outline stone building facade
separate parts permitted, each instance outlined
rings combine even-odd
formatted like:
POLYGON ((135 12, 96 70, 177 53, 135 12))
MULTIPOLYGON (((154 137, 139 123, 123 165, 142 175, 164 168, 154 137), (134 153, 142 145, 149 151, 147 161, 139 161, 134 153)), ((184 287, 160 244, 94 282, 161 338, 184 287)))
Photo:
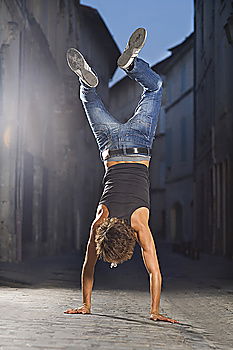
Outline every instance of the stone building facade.
POLYGON ((195 0, 195 32, 194 77, 195 97, 194 108, 195 112, 194 135, 194 223, 195 243, 205 251, 215 254, 219 254, 231 257, 233 256, 233 184, 232 180, 233 176, 233 100, 232 96, 233 84, 233 14, 232 1, 222 0, 211 1, 195 0))
POLYGON ((171 55, 166 59, 156 65, 157 69, 164 77, 164 90, 165 98, 164 107, 166 124, 165 165, 165 176, 166 198, 165 202, 166 214, 166 228, 167 240, 178 246, 192 244, 192 237, 193 233, 192 229, 193 193, 193 34, 192 34, 180 44, 170 49, 171 55))
POLYGON ((108 100, 108 82, 115 70, 119 51, 112 37, 98 13, 95 9, 82 5, 77 1, 52 0, 48 1, 16 0, 9 1, 3 0, 0 4, 0 233, 0 261, 22 261, 28 257, 41 255, 58 254, 65 251, 78 250, 86 243, 90 223, 93 218, 100 190, 101 179, 104 170, 99 157, 99 153, 79 99, 79 82, 74 73, 67 66, 65 53, 68 47, 76 47, 82 51, 98 73, 100 78, 99 93, 107 104, 108 100))

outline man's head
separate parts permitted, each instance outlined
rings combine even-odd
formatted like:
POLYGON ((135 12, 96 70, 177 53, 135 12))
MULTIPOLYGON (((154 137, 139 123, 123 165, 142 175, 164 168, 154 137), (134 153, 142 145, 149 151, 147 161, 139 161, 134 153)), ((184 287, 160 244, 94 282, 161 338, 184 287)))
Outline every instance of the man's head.
POLYGON ((132 227, 127 224, 124 220, 116 218, 106 218, 103 222, 97 229, 95 238, 97 254, 102 259, 107 262, 120 264, 127 260, 131 259, 134 249, 136 241, 136 234, 132 227))

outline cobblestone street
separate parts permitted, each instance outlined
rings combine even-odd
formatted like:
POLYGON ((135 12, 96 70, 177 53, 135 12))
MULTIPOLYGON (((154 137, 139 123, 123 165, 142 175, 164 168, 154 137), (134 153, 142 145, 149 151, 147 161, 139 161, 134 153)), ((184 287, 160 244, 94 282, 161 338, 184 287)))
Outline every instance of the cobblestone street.
POLYGON ((229 350, 233 348, 233 299, 232 262, 221 257, 201 255, 200 260, 195 261, 178 254, 172 253, 171 248, 168 244, 158 241, 157 246, 160 264, 163 277, 163 285, 161 303, 161 312, 182 322, 182 324, 174 324, 150 321, 149 316, 150 297, 147 273, 140 257, 140 252, 138 247, 132 260, 114 269, 109 269, 109 264, 98 262, 96 269, 96 277, 92 300, 92 315, 71 315, 62 313, 68 308, 81 305, 80 276, 82 258, 74 254, 55 257, 35 259, 21 264, 5 263, 0 263, 0 279, 1 283, 0 304, 1 315, 0 326, 0 350, 39 349, 104 349, 108 350, 139 349, 218 349, 229 350))

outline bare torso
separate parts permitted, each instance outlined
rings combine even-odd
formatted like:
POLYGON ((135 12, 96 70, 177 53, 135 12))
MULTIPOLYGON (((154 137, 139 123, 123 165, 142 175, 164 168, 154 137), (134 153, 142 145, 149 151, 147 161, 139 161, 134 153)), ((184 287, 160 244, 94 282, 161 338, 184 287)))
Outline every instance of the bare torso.
POLYGON ((146 165, 148 168, 149 166, 150 161, 146 160, 145 161, 141 160, 143 161, 106 161, 105 160, 104 165, 106 169, 114 165, 121 163, 138 163, 146 165))

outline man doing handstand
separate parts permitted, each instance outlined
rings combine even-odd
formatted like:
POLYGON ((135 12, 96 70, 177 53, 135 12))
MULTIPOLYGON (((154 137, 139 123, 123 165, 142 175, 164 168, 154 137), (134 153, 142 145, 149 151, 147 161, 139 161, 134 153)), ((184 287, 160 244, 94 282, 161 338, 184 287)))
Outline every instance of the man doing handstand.
POLYGON ((179 322, 160 314, 159 309, 162 279, 153 237, 148 224, 150 207, 149 184, 149 166, 151 155, 151 150, 155 134, 160 109, 162 93, 162 81, 159 75, 152 70, 147 63, 137 56, 144 44, 147 32, 144 28, 138 28, 131 36, 124 51, 117 61, 119 67, 125 70, 129 77, 139 83, 143 88, 143 93, 132 117, 125 123, 121 123, 112 116, 105 108, 95 89, 98 84, 98 77, 85 60, 81 53, 74 48, 70 48, 67 52, 67 59, 69 67, 79 76, 80 84, 80 96, 91 128, 98 144, 101 159, 105 164, 104 189, 96 213, 96 217, 92 223, 84 261, 82 269, 82 285, 83 305, 78 308, 65 310, 65 313, 73 314, 77 313, 86 314, 91 313, 91 296, 94 278, 94 270, 97 259, 101 258, 115 267, 132 257, 136 241, 140 246, 144 263, 150 278, 151 307, 150 314, 150 319, 177 323, 179 322))

